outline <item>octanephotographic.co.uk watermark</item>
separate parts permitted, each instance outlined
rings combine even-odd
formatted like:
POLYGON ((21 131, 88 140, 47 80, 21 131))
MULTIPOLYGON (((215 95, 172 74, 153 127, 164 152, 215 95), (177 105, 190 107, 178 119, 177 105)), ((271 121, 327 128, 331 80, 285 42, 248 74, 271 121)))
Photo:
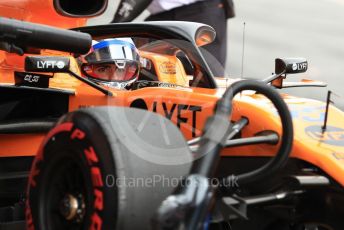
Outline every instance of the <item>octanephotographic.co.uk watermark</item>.
MULTIPOLYGON (((154 175, 147 177, 117 177, 110 174, 106 176, 105 185, 110 188, 117 187, 126 187, 130 188, 149 187, 175 187, 179 186, 183 187, 188 186, 189 181, 184 177, 169 177, 165 175, 154 175)), ((225 178, 208 178, 208 183, 214 187, 238 188, 239 186, 238 181, 236 176, 232 175, 225 178)))

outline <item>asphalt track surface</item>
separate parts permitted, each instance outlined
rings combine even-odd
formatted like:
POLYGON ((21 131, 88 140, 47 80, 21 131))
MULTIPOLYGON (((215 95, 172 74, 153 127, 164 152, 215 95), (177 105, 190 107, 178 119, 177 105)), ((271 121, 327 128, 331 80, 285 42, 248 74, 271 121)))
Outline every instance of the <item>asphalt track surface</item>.
MULTIPOLYGON (((236 10, 236 17, 228 21, 228 56, 226 64, 227 76, 234 78, 238 77, 262 79, 274 72, 274 59, 278 57, 303 57, 307 59, 309 64, 308 71, 302 74, 288 76, 288 81, 296 81, 305 78, 328 82, 328 88, 297 88, 283 90, 291 94, 322 100, 326 99, 328 89, 339 95, 332 98, 336 106, 344 110, 344 0, 290 0, 286 1, 278 0, 235 0, 236 10), (242 72, 243 35, 244 21, 245 23, 245 37, 243 70, 242 72)), ((109 9, 101 16, 91 20, 88 24, 101 24, 109 22, 115 11, 118 1, 110 0, 109 9)), ((148 13, 144 13, 136 20, 141 21, 146 17, 148 13)))

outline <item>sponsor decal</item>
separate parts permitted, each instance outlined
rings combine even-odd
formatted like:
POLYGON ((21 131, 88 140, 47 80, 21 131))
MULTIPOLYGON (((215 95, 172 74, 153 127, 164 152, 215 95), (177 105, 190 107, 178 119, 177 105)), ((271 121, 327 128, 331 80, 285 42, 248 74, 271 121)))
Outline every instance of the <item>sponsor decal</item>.
POLYGON ((325 116, 325 106, 310 107, 290 106, 290 111, 293 118, 294 119, 301 119, 308 122, 317 122, 317 123, 321 122, 321 124, 324 120, 325 116))
POLYGON ((56 64, 57 68, 62 69, 65 67, 65 63, 61 61, 58 61, 56 64))
POLYGON ((29 56, 25 58, 25 70, 27 71, 42 72, 66 72, 69 70, 70 64, 70 59, 67 57, 47 56, 29 56))
POLYGON ((175 63, 174 63, 168 61, 161 63, 159 66, 160 73, 161 72, 165 74, 176 74, 176 67, 175 63))
POLYGON ((157 87, 165 87, 174 88, 178 87, 176 84, 163 82, 159 82, 157 85, 157 87))
POLYGON ((153 107, 152 111, 157 113, 157 108, 159 107, 163 109, 163 114, 167 119, 171 120, 173 118, 171 117, 176 117, 177 123, 178 128, 181 128, 182 123, 185 123, 191 125, 192 129, 192 137, 196 137, 196 133, 197 127, 196 128, 197 122, 197 114, 202 111, 202 107, 200 106, 184 104, 171 104, 173 105, 168 108, 167 103, 163 102, 161 104, 157 102, 153 102, 153 107), (192 112, 192 116, 188 118, 184 114, 188 112, 192 112))
POLYGON ((340 146, 344 146, 344 129, 337 127, 331 126, 327 126, 326 130, 327 131, 323 132, 321 126, 310 126, 305 129, 305 133, 310 137, 315 140, 320 141, 329 145, 340 146))
MULTIPOLYGON (((196 137, 198 113, 202 111, 202 107, 201 106, 185 104, 178 104, 174 103, 172 104, 164 102, 158 102, 154 101, 152 107, 151 111, 157 113, 159 113, 167 118, 167 119, 172 120, 176 120, 176 124, 179 129, 183 124, 187 124, 189 128, 191 125, 191 131, 192 137, 196 137), (192 115, 186 115, 187 113, 192 115)), ((143 99, 136 99, 131 103, 130 107, 139 108, 147 110, 149 110, 147 105, 143 99)))
POLYGON ((177 88, 182 87, 175 84, 166 82, 150 81, 141 81, 143 82, 139 82, 135 85, 135 89, 139 89, 147 87, 160 87, 173 88, 177 88))
POLYGON ((15 85, 18 86, 27 86, 43 88, 48 88, 49 86, 49 79, 52 76, 48 75, 39 74, 27 72, 16 72, 18 71, 14 72, 15 81, 15 85))
POLYGON ((39 61, 35 64, 37 64, 37 69, 55 68, 62 69, 66 66, 65 65, 64 62, 60 61, 39 61))
POLYGON ((307 70, 308 65, 307 62, 303 62, 301 63, 293 63, 292 66, 292 70, 295 71, 303 71, 307 70))

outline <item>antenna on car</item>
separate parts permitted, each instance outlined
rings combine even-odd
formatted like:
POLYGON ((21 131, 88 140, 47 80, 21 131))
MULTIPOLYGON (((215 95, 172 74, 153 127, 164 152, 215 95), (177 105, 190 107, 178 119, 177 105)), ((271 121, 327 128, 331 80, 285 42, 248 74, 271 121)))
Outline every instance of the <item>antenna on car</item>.
POLYGON ((334 103, 331 99, 331 95, 335 95, 335 96, 339 97, 338 95, 334 93, 330 90, 329 90, 327 94, 326 107, 324 121, 322 128, 322 132, 324 133, 326 131, 328 118, 329 112, 329 106, 330 104, 334 104, 334 103))
POLYGON ((245 43, 245 30, 246 22, 244 22, 243 25, 243 36, 242 51, 242 56, 241 71, 241 78, 243 78, 244 64, 244 59, 245 43))

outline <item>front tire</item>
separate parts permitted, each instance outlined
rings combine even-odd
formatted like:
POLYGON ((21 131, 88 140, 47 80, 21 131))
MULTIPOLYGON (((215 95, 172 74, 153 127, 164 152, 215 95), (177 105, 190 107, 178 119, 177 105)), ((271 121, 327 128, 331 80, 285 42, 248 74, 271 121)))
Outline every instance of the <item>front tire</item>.
POLYGON ((28 229, 42 229, 46 230, 65 229, 150 229, 150 218, 160 204, 177 186, 177 182, 189 172, 192 158, 187 145, 181 133, 172 123, 156 114, 150 114, 142 128, 142 118, 146 116, 148 112, 142 110, 125 108, 105 108, 87 109, 67 114, 48 135, 37 155, 31 171, 29 183, 26 214, 28 229), (146 143, 149 150, 154 149, 162 155, 170 153, 171 147, 175 149, 177 155, 181 157, 173 158, 172 164, 160 163, 155 160, 160 158, 148 159, 146 154, 139 155, 140 149, 145 148, 142 143, 146 143), (138 136, 145 140, 135 149, 131 145, 136 145, 138 136), (165 143, 161 137, 167 133, 171 142, 165 143), (158 127, 159 122, 164 121, 164 130, 158 127), (154 146, 150 146, 153 142, 154 146))

